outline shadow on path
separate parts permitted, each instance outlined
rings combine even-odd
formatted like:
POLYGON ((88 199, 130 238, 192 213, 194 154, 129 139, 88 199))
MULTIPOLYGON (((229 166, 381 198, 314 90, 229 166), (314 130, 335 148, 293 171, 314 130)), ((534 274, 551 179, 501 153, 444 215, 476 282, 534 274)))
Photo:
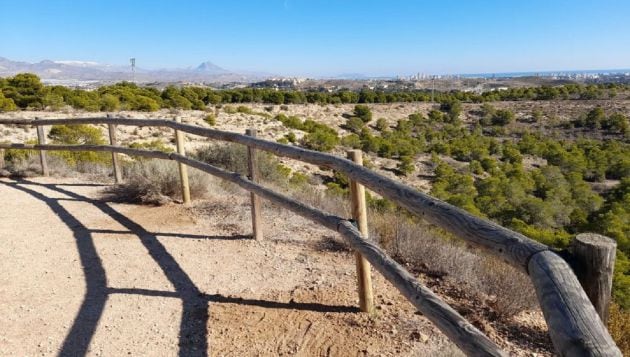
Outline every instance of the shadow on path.
POLYGON ((85 355, 92 337, 95 333, 98 322, 103 311, 108 296, 107 291, 107 280, 104 268, 101 260, 97 253, 90 230, 85 226, 60 204, 57 199, 47 197, 43 194, 19 184, 0 181, 1 183, 29 194, 47 204, 52 211, 57 215, 66 226, 72 230, 76 245, 79 253, 81 265, 84 272, 86 285, 86 293, 80 309, 60 351, 60 356, 70 356, 85 355))
MULTIPOLYGON (((356 307, 326 305, 315 303, 297 303, 292 301, 288 303, 231 297, 227 297, 217 294, 209 295, 200 291, 188 275, 179 265, 175 259, 157 238, 159 236, 201 239, 222 239, 229 240, 250 238, 246 236, 209 236, 172 233, 157 233, 149 232, 140 225, 114 209, 107 202, 92 199, 60 187, 56 184, 43 184, 27 180, 20 180, 13 182, 0 181, 4 185, 26 193, 46 204, 73 232, 85 277, 87 291, 81 306, 70 330, 63 343, 60 356, 70 356, 85 355, 104 309, 109 294, 133 294, 181 299, 183 307, 179 333, 179 356, 208 356, 207 326, 208 320, 208 302, 229 303, 277 309, 309 310, 317 312, 359 312, 356 307), (149 254, 160 267, 167 278, 175 288, 175 292, 156 291, 145 289, 130 289, 108 288, 105 270, 96 250, 93 240, 93 233, 132 234, 137 236, 149 254), (123 226, 127 230, 90 230, 58 202, 65 198, 50 198, 25 186, 40 186, 66 195, 77 201, 89 203, 123 226)), ((93 186, 89 184, 66 185, 67 186, 93 186)))

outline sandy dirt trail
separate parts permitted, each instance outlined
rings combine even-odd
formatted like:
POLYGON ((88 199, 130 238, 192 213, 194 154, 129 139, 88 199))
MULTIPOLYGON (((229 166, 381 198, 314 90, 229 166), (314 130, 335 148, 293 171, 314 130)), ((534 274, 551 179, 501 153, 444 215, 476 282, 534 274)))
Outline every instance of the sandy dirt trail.
POLYGON ((379 314, 372 318, 358 312, 353 255, 338 244, 334 234, 291 214, 272 207, 265 210, 265 241, 257 242, 250 238, 250 220, 247 194, 222 192, 189 208, 174 204, 160 207, 149 207, 107 202, 99 199, 102 186, 69 179, 32 178, 21 181, 0 178, 0 356, 92 355, 97 356, 141 355, 146 356, 273 356, 277 355, 334 356, 452 355, 458 352, 455 347, 378 275, 373 274, 379 314))

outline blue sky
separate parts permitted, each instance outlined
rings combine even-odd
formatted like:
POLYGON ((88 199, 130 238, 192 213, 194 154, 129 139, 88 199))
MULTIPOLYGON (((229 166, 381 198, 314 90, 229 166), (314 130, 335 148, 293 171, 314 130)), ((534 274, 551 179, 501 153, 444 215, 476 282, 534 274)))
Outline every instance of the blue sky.
POLYGON ((127 64, 130 57, 137 57, 137 66, 145 68, 167 68, 195 66, 206 60, 232 70, 262 71, 286 75, 324 76, 345 73, 362 73, 372 75, 391 75, 417 73, 463 73, 622 68, 630 68, 630 0, 572 0, 477 0, 408 1, 396 0, 277 0, 205 1, 39 0, 0 0, 0 56, 30 62, 46 59, 61 60, 88 60, 114 64, 127 64))

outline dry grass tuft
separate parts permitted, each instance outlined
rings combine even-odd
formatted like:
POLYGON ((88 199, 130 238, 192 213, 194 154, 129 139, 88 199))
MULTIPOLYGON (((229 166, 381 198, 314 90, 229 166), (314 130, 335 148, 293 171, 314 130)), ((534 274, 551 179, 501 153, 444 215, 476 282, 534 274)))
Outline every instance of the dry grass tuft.
POLYGON ((32 155, 27 155, 25 157, 8 161, 5 162, 5 167, 0 169, 0 177, 17 177, 21 178, 32 177, 41 175, 41 167, 38 156, 32 155))
MULTIPOLYGON (((137 203, 157 205, 162 205, 177 199, 181 199, 181 190, 179 173, 177 164, 173 162, 158 160, 143 161, 135 162, 126 168, 124 173, 125 179, 124 183, 106 189, 105 196, 108 199, 123 202, 137 203)), ((189 183, 191 195, 196 198, 204 198, 209 192, 208 188, 210 179, 208 175, 197 170, 189 168, 189 183)))
MULTIPOLYGON (((248 171, 247 152, 247 148, 241 144, 214 144, 198 149, 193 155, 194 159, 243 175, 247 175, 248 171)), ((278 168, 279 163, 278 159, 271 154, 259 151, 257 155, 258 160, 257 164, 260 175, 263 180, 273 182, 279 182, 287 179, 278 168)))
POLYGON ((391 213, 371 212, 370 216, 371 230, 370 235, 389 252, 400 260, 434 275, 445 276, 472 293, 478 295, 490 305, 498 316, 508 318, 537 306, 537 301, 533 287, 528 277, 507 264, 481 251, 468 247, 458 240, 449 238, 447 234, 429 225, 414 221, 402 213, 391 213))
POLYGON ((630 356, 630 311, 624 310, 618 305, 613 302, 610 307, 609 316, 608 328, 611 335, 624 356, 630 356))

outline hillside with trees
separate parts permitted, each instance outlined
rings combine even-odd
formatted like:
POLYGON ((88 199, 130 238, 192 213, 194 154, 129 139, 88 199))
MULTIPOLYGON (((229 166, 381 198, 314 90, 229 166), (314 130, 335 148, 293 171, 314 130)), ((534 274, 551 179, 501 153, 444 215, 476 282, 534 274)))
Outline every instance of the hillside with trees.
MULTIPOLYGON (((569 84, 556 87, 519 88, 478 94, 467 92, 440 92, 435 95, 436 104, 426 113, 417 112, 394 120, 374 117, 370 103, 429 102, 432 94, 426 91, 382 92, 372 90, 327 92, 256 89, 215 90, 202 87, 167 87, 162 90, 124 82, 90 91, 43 85, 36 75, 21 74, 0 80, 0 112, 23 110, 59 110, 68 106, 78 110, 115 112, 120 110, 150 112, 162 109, 195 110, 206 111, 205 122, 209 125, 216 125, 215 112, 221 108, 226 112, 264 117, 268 121, 278 122, 290 131, 278 141, 321 151, 336 151, 349 148, 359 148, 372 157, 397 161, 395 172, 403 181, 417 175, 420 158, 428 156, 432 173, 430 194, 481 217, 487 218, 558 249, 566 248, 572 237, 581 232, 596 232, 617 240, 618 250, 614 281, 614 299, 622 308, 630 310, 630 124, 627 111, 616 106, 601 106, 601 102, 627 98, 629 87, 616 84, 587 85, 569 84), (337 126, 284 112, 275 115, 265 112, 256 112, 246 106, 227 106, 233 103, 258 103, 282 107, 305 103, 327 105, 356 104, 351 112, 345 113, 337 126), (527 110, 514 110, 519 102, 588 103, 595 100, 599 103, 572 115, 569 120, 559 120, 552 114, 530 104, 527 110)), ((347 180, 339 175, 332 175, 326 183, 331 194, 347 195, 347 180)), ((370 201, 375 208, 386 211, 397 210, 385 201, 375 198, 370 201)), ((56 129, 55 136, 67 135, 62 129, 56 129)))

